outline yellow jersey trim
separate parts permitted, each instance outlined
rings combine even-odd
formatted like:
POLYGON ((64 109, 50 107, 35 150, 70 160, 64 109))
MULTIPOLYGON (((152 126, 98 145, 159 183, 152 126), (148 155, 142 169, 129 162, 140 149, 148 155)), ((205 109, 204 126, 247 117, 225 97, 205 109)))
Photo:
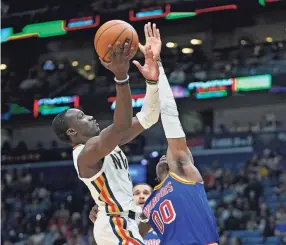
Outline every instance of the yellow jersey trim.
POLYGON ((179 182, 183 183, 184 184, 194 185, 198 182, 194 181, 189 181, 182 178, 176 174, 172 172, 169 172, 169 174, 171 177, 179 182))
POLYGON ((154 190, 156 190, 160 188, 166 180, 167 179, 169 175, 167 175, 163 181, 158 185, 154 187, 154 190))

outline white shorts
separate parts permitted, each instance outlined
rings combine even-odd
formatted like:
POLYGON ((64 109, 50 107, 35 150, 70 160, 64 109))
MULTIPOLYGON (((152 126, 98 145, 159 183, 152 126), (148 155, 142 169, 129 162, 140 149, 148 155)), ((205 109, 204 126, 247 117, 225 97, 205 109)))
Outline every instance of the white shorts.
POLYGON ((131 219, 126 216, 121 217, 119 216, 114 217, 105 215, 98 215, 97 219, 95 222, 93 232, 95 240, 97 245, 121 245, 119 244, 128 245, 144 245, 143 239, 139 233, 139 229, 136 220, 131 219))

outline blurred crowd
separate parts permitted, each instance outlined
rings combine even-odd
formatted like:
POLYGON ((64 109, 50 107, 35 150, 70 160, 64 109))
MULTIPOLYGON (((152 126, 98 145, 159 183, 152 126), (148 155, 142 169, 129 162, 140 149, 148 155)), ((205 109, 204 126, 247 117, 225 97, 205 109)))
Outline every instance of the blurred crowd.
MULTIPOLYGON (((92 224, 89 220, 88 215, 93 203, 87 190, 77 179, 75 174, 61 172, 58 180, 52 179, 48 172, 14 169, 2 172, 1 192, 2 196, 1 210, 2 216, 1 222, 2 228, 1 243, 7 245, 13 244, 20 245, 60 244, 73 245, 90 245, 95 244, 92 234, 92 224)), ((239 172, 221 167, 219 162, 215 161, 210 168, 201 169, 210 204, 215 212, 222 245, 236 245, 243 244, 241 238, 235 237, 229 238, 232 230, 249 230, 257 231, 263 240, 271 239, 275 236, 276 242, 279 236, 285 243, 286 225, 286 160, 266 148, 261 156, 255 154, 244 166, 239 172)), ((55 168, 53 174, 56 175, 55 168)))
MULTIPOLYGON (((49 146, 43 144, 40 140, 37 144, 36 149, 29 149, 27 145, 24 141, 20 141, 14 148, 8 141, 4 141, 1 150, 1 160, 3 165, 24 163, 31 162, 47 162, 51 161, 72 160, 72 149, 69 145, 60 146, 56 140, 51 141, 49 146)), ((127 144, 121 147, 127 155, 132 153, 132 155, 143 155, 144 149, 146 142, 144 135, 140 135, 127 144)))
MULTIPOLYGON (((164 47, 162 51, 162 58, 165 70, 171 84, 187 86, 191 82, 227 78, 239 76, 244 76, 264 74, 279 74, 285 72, 284 68, 286 64, 286 42, 266 43, 258 45, 251 44, 246 41, 236 47, 227 49, 215 50, 209 56, 201 44, 193 47, 193 53, 182 53, 182 47, 170 48, 164 47)), ((78 69, 76 62, 68 58, 61 60, 52 59, 38 63, 39 56, 34 53, 35 57, 25 64, 21 64, 17 67, 9 67, 1 72, 2 81, 1 86, 3 92, 4 98, 18 98, 19 94, 23 93, 36 98, 51 96, 66 95, 76 93, 80 95, 90 93, 102 92, 104 87, 107 93, 111 93, 110 86, 110 74, 95 60, 90 63, 86 69, 78 69)), ((142 79, 135 68, 131 65, 130 76, 134 82, 132 87, 143 86, 142 79)), ((142 55, 138 52, 136 59, 142 60, 142 55)))
POLYGON ((275 113, 267 113, 262 117, 260 121, 254 122, 250 122, 246 124, 241 123, 237 121, 233 122, 232 126, 228 127, 223 124, 219 125, 218 127, 214 129, 214 133, 218 134, 223 133, 236 133, 247 132, 251 133, 251 132, 255 133, 262 132, 274 132, 280 130, 285 129, 285 125, 283 121, 278 121, 276 116, 275 113))

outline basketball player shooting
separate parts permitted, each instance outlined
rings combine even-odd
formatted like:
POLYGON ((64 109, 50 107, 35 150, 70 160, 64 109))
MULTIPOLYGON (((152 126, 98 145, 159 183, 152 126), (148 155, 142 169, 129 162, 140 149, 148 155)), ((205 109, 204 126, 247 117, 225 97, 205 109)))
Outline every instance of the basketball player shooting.
MULTIPOLYGON (((160 238, 161 244, 168 245, 216 245, 219 239, 216 229, 215 217, 208 203, 207 197, 204 189, 203 180, 197 168, 195 167, 192 155, 186 143, 185 135, 180 122, 176 103, 174 99, 170 85, 166 76, 161 62, 159 61, 160 72, 159 81, 159 92, 161 116, 161 120, 168 143, 168 147, 166 156, 162 157, 156 167, 156 174, 161 183, 155 187, 153 192, 144 205, 143 212, 147 218, 148 222, 156 232, 160 238)), ((152 28, 149 22, 145 27, 146 46, 152 42, 156 42, 161 44, 159 32, 154 23, 152 28)), ((149 228, 141 224, 143 235, 149 228)), ((153 51, 155 55, 159 56, 158 49, 153 51)), ((140 48, 145 48, 141 45, 140 48)))
POLYGON ((127 42, 122 46, 118 41, 114 50, 109 44, 109 58, 112 62, 106 63, 101 59, 100 60, 103 66, 115 75, 116 91, 117 95, 116 100, 116 107, 114 113, 114 123, 105 129, 101 131, 97 122, 92 116, 86 115, 81 111, 77 109, 70 109, 60 113, 54 119, 52 124, 54 131, 59 139, 74 146, 73 155, 74 163, 79 179, 83 181, 89 189, 92 196, 95 202, 98 206, 98 217, 94 227, 94 237, 98 245, 131 244, 143 244, 143 240, 139 233, 137 222, 138 214, 135 202, 132 193, 132 183, 129 175, 127 158, 118 146, 126 143, 133 139, 145 129, 149 128, 158 121, 160 109, 159 101, 158 88, 159 67, 149 44, 145 48, 145 63, 143 67, 136 61, 133 62, 138 68, 146 80, 146 95, 144 99, 144 105, 139 113, 132 120, 132 107, 128 73, 133 50, 127 42))

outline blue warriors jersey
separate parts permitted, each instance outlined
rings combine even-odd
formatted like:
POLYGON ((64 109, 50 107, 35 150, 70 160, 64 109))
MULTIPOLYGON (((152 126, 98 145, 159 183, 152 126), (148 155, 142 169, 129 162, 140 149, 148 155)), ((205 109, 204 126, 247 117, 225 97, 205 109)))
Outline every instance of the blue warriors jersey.
POLYGON ((163 245, 214 245, 218 243, 219 239, 216 227, 216 223, 214 214, 209 206, 203 183, 188 181, 181 178, 175 174, 170 172, 169 174, 161 184, 154 188, 154 191, 145 203, 143 211, 148 220, 148 223, 151 225, 158 235, 163 245))
POLYGON ((144 236, 143 240, 144 238, 144 241, 145 245, 158 245, 160 244, 160 240, 156 232, 152 229, 144 236))

